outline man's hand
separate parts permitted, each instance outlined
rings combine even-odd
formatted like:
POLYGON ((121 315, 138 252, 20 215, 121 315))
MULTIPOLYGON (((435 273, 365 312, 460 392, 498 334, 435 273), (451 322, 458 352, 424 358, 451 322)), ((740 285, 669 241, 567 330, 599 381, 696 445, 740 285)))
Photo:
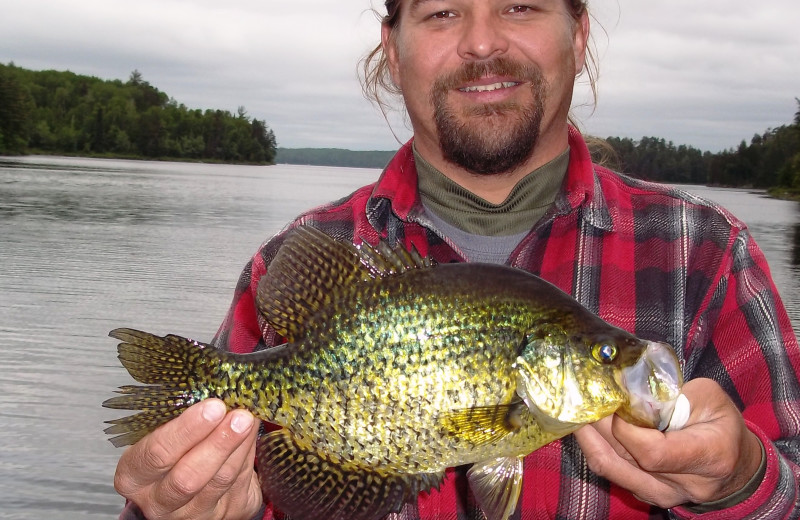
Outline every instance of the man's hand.
POLYGON ((114 482, 116 490, 141 508, 148 520, 163 520, 192 519, 196 520, 227 519, 252 519, 261 507, 262 499, 259 482, 254 468, 255 442, 258 432, 257 421, 248 411, 236 410, 227 413, 224 403, 215 399, 209 399, 192 406, 179 416, 151 433, 124 452, 118 464, 114 482))
POLYGON ((664 433, 651 429, 637 427, 624 422, 619 416, 612 416, 578 430, 575 435, 587 459, 590 469, 599 475, 630 491, 642 501, 664 508, 669 508, 688 503, 702 503, 720 500, 742 489, 755 474, 761 464, 761 447, 758 438, 748 430, 739 411, 717 383, 708 379, 697 379, 686 383, 682 390, 692 406, 689 421, 683 429, 664 433))

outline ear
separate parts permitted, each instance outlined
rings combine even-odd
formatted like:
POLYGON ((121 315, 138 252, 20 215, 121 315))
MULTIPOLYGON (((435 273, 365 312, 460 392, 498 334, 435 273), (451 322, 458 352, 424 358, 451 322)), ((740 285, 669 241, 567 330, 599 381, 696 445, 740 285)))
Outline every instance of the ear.
POLYGON ((575 64, 576 69, 575 72, 576 75, 580 74, 583 70, 585 63, 590 27, 589 15, 585 9, 579 19, 575 21, 573 40, 575 64))
POLYGON ((393 82, 397 88, 402 90, 401 82, 401 78, 399 70, 399 64, 397 44, 397 38, 392 29, 388 24, 382 24, 381 29, 381 41, 383 52, 387 59, 389 71, 393 82))

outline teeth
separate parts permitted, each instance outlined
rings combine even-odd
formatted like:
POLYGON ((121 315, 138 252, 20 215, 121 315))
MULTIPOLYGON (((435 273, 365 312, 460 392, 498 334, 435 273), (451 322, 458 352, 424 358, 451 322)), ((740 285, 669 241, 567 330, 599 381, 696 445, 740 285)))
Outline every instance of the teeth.
POLYGON ((496 90, 504 88, 509 88, 515 86, 517 82, 500 82, 488 85, 472 86, 459 89, 463 92, 487 92, 496 90))

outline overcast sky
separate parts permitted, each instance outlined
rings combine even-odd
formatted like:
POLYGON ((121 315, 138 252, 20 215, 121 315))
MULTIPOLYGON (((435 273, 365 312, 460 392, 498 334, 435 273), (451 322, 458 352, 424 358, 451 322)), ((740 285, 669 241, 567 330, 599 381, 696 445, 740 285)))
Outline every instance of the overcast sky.
MULTIPOLYGON (((267 121, 282 147, 338 147, 360 150, 397 148, 397 141, 378 110, 362 97, 356 74, 357 61, 378 41, 379 25, 370 7, 382 8, 382 0, 232 0, 225 2, 206 0, 0 0, 0 61, 35 70, 58 69, 108 79, 127 80, 134 69, 142 73, 144 80, 190 108, 235 110, 244 105, 250 116, 267 121)), ((733 147, 766 129, 790 123, 798 107, 794 97, 800 97, 800 0, 592 0, 594 37, 600 59, 599 105, 592 115, 587 109, 576 110, 583 130, 597 136, 658 137, 712 151, 733 147)), ((394 133, 403 141, 411 135, 399 115, 391 120, 394 133)), ((588 100, 585 87, 576 94, 576 105, 588 100)))

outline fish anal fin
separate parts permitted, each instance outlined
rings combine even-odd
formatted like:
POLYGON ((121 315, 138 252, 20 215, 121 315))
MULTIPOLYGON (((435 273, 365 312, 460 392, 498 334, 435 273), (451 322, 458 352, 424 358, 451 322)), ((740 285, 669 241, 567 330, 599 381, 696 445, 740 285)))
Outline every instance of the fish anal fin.
POLYGON ((293 518, 301 518, 305 520, 377 520, 390 513, 400 511, 405 502, 413 500, 422 491, 426 491, 440 483, 445 474, 401 475, 382 473, 372 468, 336 461, 307 447, 296 441, 287 430, 283 429, 260 436, 257 446, 261 484, 264 497, 293 518))
POLYGON ((477 446, 481 446, 495 442, 518 430, 522 423, 521 416, 528 412, 522 400, 516 400, 508 404, 460 409, 440 414, 440 424, 448 434, 457 437, 477 446))
POLYGON ((516 509, 522 485, 523 471, 523 457, 506 457, 474 464, 467 474, 470 487, 478 503, 488 520, 507 520, 516 509))

